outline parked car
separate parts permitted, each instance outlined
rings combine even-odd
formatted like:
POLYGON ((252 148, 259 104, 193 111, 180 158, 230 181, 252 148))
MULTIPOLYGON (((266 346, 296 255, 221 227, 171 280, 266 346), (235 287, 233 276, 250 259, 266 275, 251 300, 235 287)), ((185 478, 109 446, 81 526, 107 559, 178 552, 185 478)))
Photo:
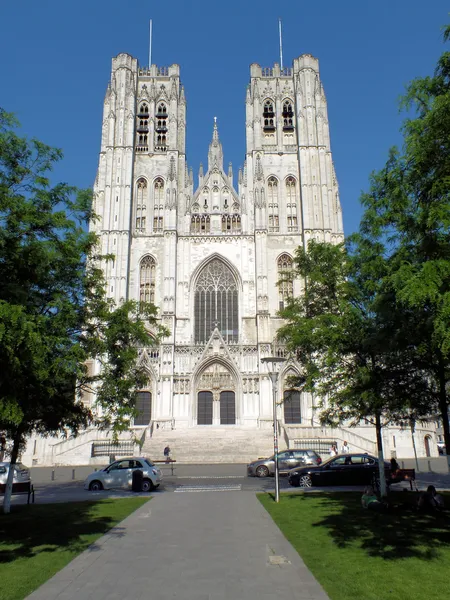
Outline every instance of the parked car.
MULTIPOLYGON (((307 466, 299 468, 295 468, 288 473, 288 480, 291 486, 298 487, 324 486, 333 485, 337 486, 358 485, 366 485, 372 483, 374 477, 378 477, 378 459, 367 454, 345 454, 331 457, 318 466, 307 466)), ((389 480, 390 472, 390 463, 385 460, 385 469, 386 479, 389 480)))
POLYGON ((132 457, 118 460, 101 470, 90 474, 86 479, 84 483, 84 489, 92 491, 97 491, 114 488, 131 489, 132 483, 133 471, 139 469, 143 471, 142 491, 147 492, 159 487, 162 479, 162 474, 159 468, 147 458, 141 457, 132 457))
MULTIPOLYGON (((13 484, 20 483, 27 483, 31 481, 30 472, 26 466, 21 463, 16 463, 14 466, 14 471, 13 484)), ((0 462, 0 485, 3 485, 7 483, 7 480, 10 466, 10 462, 0 462)))
MULTIPOLYGON (((280 473, 286 473, 296 466, 305 465, 319 465, 322 460, 315 451, 306 449, 297 449, 293 450, 286 450, 278 453, 278 464, 280 473)), ((275 465, 274 456, 267 458, 259 459, 247 465, 247 472, 248 476, 267 477, 275 474, 275 465)))

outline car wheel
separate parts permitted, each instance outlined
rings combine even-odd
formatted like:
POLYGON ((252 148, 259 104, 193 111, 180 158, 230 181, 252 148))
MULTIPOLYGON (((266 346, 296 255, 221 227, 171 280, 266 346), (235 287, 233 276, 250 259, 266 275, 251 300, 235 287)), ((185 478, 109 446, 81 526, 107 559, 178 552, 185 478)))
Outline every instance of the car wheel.
POLYGON ((299 486, 304 487, 312 487, 312 481, 310 476, 308 475, 301 475, 299 479, 299 486))
POLYGON ((103 490, 103 486, 101 482, 97 480, 90 482, 89 489, 91 491, 99 491, 103 490))
POLYGON ((268 477, 269 475, 269 470, 267 466, 262 465, 257 467, 255 473, 257 477, 268 477))
POLYGON ((155 488, 154 484, 153 483, 150 479, 144 479, 142 483, 142 492, 149 492, 154 490, 155 488))

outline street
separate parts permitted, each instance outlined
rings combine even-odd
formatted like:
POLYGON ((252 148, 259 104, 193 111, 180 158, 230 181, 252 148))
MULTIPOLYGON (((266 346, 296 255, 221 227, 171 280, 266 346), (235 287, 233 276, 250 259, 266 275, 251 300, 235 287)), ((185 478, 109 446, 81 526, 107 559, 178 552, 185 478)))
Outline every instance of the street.
MULTIPOLYGON (((139 495, 159 495, 167 493, 196 493, 237 491, 250 492, 270 492, 274 490, 274 477, 264 478, 246 477, 246 465, 238 464, 178 465, 171 466, 162 465, 163 479, 161 486, 153 492, 139 495)), ((79 467, 33 468, 31 474, 35 491, 35 503, 45 503, 66 502, 112 498, 128 497, 133 493, 126 490, 106 490, 98 492, 91 492, 83 489, 83 482, 86 476, 94 470, 91 466, 79 467)), ((424 489, 432 483, 439 489, 450 489, 450 475, 427 473, 417 473, 417 484, 420 489, 424 489)), ((309 488, 305 492, 330 491, 361 491, 363 487, 346 487, 309 488)), ((280 491, 303 492, 298 488, 292 488, 285 477, 280 477, 280 491)), ((13 496, 12 500, 14 504, 26 504, 26 496, 13 496)), ((410 488, 408 483, 393 485, 392 489, 410 488)))

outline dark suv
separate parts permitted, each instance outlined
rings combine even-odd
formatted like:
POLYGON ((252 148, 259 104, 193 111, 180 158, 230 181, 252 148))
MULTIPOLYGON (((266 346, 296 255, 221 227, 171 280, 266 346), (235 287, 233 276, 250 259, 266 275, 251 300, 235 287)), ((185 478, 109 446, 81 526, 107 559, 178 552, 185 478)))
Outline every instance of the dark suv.
MULTIPOLYGON (((290 470, 298 466, 319 465, 322 461, 320 457, 315 451, 307 449, 294 449, 278 452, 278 464, 280 473, 286 473, 290 470)), ((267 477, 275 474, 275 465, 274 456, 257 460, 247 465, 247 472, 248 476, 267 477)))

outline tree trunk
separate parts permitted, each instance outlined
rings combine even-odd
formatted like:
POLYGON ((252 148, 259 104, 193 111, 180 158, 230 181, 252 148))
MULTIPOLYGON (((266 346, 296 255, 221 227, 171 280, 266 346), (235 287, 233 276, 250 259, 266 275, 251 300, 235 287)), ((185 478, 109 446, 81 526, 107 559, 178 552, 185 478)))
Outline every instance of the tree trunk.
POLYGON ((13 446, 10 461, 10 466, 6 485, 5 490, 3 506, 3 514, 10 514, 11 502, 11 498, 13 485, 14 471, 14 466, 16 465, 19 451, 20 448, 21 436, 18 431, 13 438, 13 446))
POLYGON ((439 352, 439 365, 438 369, 439 389, 439 407, 443 428, 447 459, 448 464, 450 467, 450 430, 448 412, 448 405, 446 387, 445 364, 442 356, 439 352))
POLYGON ((382 498, 387 497, 387 491, 385 471, 382 433, 381 414, 377 412, 376 417, 376 433, 378 456, 378 461, 380 484, 380 494, 382 498))

